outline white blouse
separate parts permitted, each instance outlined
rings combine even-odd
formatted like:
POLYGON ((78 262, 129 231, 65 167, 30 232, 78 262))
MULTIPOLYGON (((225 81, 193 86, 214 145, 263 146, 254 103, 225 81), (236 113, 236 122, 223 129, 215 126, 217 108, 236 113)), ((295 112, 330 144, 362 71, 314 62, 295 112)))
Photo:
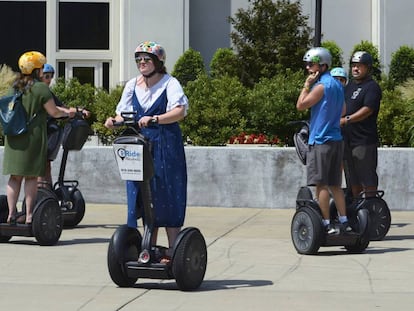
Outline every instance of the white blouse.
POLYGON ((188 106, 188 99, 185 94, 182 87, 177 79, 166 73, 159 82, 149 88, 145 88, 137 87, 136 83, 137 79, 136 77, 129 80, 126 84, 119 102, 116 109, 116 114, 119 115, 123 112, 129 111, 133 111, 132 99, 134 91, 142 108, 146 111, 153 105, 165 89, 167 90, 167 99, 168 101, 166 109, 167 112, 178 106, 185 106, 185 115, 187 114, 188 106))

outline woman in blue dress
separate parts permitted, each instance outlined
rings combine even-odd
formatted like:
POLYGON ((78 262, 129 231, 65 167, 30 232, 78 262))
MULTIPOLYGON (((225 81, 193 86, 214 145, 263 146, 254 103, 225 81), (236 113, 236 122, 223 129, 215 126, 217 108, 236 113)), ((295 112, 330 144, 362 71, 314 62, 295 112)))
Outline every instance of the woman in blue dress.
MULTIPOLYGON (((135 58, 140 75, 129 80, 125 86, 122 96, 116 108, 116 116, 108 118, 105 123, 106 128, 113 128, 113 121, 122 121, 121 112, 137 111, 136 119, 143 135, 152 142, 152 154, 154 162, 155 174, 151 181, 152 198, 154 210, 154 231, 152 244, 156 244, 158 228, 165 227, 168 239, 169 247, 167 253, 167 260, 179 232, 184 223, 186 207, 187 189, 187 175, 184 148, 181 131, 178 122, 186 116, 188 107, 188 100, 178 80, 166 72, 165 63, 166 56, 164 48, 156 42, 147 41, 140 44, 135 51, 135 58)), ((132 181, 126 181, 128 209, 127 223, 129 227, 137 228, 137 213, 136 206, 140 203, 138 182, 132 181)))

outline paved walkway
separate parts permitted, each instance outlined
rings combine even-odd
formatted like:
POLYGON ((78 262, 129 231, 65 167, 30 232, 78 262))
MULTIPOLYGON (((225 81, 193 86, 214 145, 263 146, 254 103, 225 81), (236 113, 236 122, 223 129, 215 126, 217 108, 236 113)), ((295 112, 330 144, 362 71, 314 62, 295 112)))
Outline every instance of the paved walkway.
POLYGON ((393 211, 391 229, 384 241, 372 242, 365 254, 349 255, 342 247, 321 248, 317 256, 303 256, 296 253, 290 238, 290 224, 294 210, 280 210, 241 208, 208 208, 194 207, 188 209, 187 225, 196 226, 202 231, 208 245, 208 264, 205 279, 197 292, 180 292, 172 279, 165 281, 139 279, 134 288, 118 288, 110 279, 106 265, 106 256, 109 240, 116 227, 124 221, 125 209, 119 205, 87 205, 85 218, 77 228, 64 230, 58 244, 51 247, 39 247, 34 238, 13 237, 9 243, 0 244, 0 310, 60 310, 110 311, 119 310, 168 310, 183 311, 212 310, 216 311, 245 310, 348 310, 412 310, 414 301, 414 212, 393 211))

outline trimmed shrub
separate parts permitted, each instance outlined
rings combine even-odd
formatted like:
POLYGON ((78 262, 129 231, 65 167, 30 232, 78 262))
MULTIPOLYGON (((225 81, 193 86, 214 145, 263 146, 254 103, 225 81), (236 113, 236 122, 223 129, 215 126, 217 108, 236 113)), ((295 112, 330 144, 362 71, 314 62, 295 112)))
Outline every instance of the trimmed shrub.
POLYGON ((196 80, 199 75, 206 73, 203 59, 200 52, 196 51, 190 47, 188 50, 184 52, 182 56, 178 59, 176 63, 171 74, 172 76, 176 77, 183 87, 187 85, 188 82, 196 80))

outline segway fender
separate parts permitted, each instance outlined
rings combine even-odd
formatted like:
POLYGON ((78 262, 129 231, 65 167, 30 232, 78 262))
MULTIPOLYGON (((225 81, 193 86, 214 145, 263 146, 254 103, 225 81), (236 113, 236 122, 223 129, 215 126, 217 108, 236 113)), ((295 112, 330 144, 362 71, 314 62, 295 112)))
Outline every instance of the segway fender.
POLYGON ((114 250, 115 253, 119 263, 122 264, 125 262, 125 249, 126 249, 131 238, 135 240, 135 238, 137 243, 140 243, 140 234, 136 228, 132 228, 127 226, 128 225, 122 225, 115 231, 111 239, 114 250))
POLYGON ((194 227, 187 227, 185 228, 179 232, 179 233, 174 244, 173 251, 172 259, 174 259, 175 249, 176 251, 177 247, 181 242, 184 237, 192 231, 197 231, 201 233, 198 228, 194 227))
POLYGON ((360 233, 361 237, 365 238, 367 236, 369 240, 369 211, 365 208, 360 208, 357 210, 358 224, 359 229, 358 232, 360 233))

